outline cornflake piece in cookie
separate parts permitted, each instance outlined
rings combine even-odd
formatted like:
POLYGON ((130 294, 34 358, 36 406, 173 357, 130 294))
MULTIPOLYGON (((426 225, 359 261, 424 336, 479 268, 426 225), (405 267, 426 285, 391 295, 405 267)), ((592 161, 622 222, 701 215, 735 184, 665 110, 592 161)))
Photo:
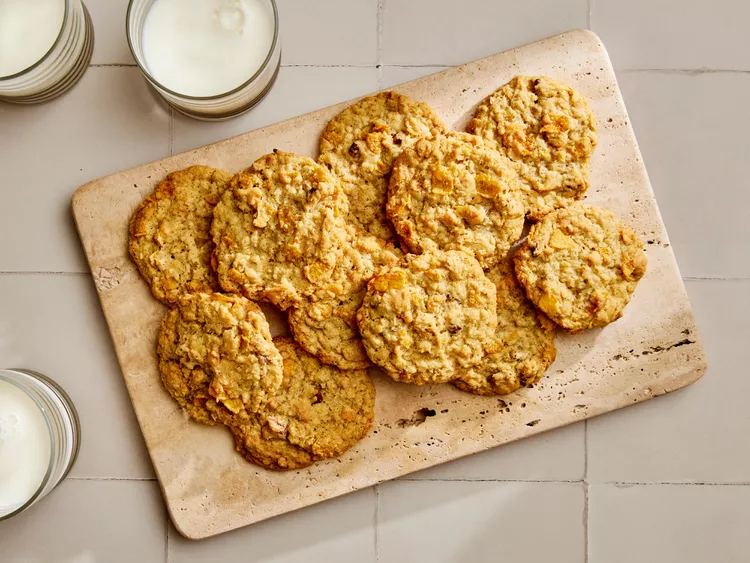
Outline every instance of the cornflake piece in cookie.
POLYGON ((531 228, 527 239, 515 255, 515 271, 530 300, 557 324, 570 331, 581 331, 588 328, 605 326, 620 317, 638 282, 645 274, 647 262, 642 243, 632 230, 619 222, 611 211, 578 203, 549 214, 531 228))
POLYGON ((562 207, 582 198, 588 188, 589 162, 597 143, 595 120, 585 97, 566 85, 544 76, 517 76, 480 103, 468 128, 470 132, 496 143, 502 153, 516 163, 524 191, 524 206, 531 219, 538 219, 553 209, 562 207))
POLYGON ((370 280, 363 303, 357 314, 358 323, 364 346, 370 359, 395 380, 419 384, 442 383, 456 379, 461 371, 476 365, 484 355, 484 347, 492 337, 497 326, 495 286, 484 274, 478 261, 461 251, 428 252, 421 255, 407 255, 402 266, 385 270, 370 280))

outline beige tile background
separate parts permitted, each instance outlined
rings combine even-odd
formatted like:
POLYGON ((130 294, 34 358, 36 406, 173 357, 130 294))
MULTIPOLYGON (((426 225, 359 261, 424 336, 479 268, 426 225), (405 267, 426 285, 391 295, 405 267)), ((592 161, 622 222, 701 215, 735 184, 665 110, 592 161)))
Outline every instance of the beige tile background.
POLYGON ((36 368, 62 382, 82 412, 83 432, 81 456, 69 479, 45 501, 21 517, 0 524, 1 563, 145 561, 455 561, 668 562, 750 561, 745 531, 750 527, 750 412, 744 402, 750 379, 744 353, 750 341, 750 184, 744 165, 750 156, 750 64, 749 3, 743 0, 530 0, 278 0, 282 21, 283 65, 278 84, 252 113, 227 123, 205 124, 176 116, 146 87, 127 49, 124 30, 125 0, 87 0, 97 33, 92 67, 71 93, 49 104, 32 107, 0 106, 0 365, 36 368), (75 188, 88 180, 239 133, 576 27, 587 27, 600 34, 611 56, 698 320, 711 367, 698 384, 638 406, 453 463, 199 543, 184 541, 169 526, 70 217, 69 198, 75 188))

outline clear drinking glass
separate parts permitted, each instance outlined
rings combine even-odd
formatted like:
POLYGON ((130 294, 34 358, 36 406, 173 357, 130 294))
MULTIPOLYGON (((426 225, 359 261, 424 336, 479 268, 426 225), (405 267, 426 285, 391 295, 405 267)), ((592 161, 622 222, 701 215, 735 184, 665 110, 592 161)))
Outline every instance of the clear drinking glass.
POLYGON ((71 88, 81 77, 87 68, 93 51, 94 33, 90 17, 83 3, 79 0, 65 0, 65 8, 62 26, 57 38, 47 53, 33 65, 15 74, 7 76, 0 76, 0 100, 25 104, 45 102, 61 95, 71 88))
POLYGON ((38 488, 28 500, 19 506, 0 507, 0 521, 13 516, 25 510, 40 500, 56 487, 65 477, 75 462, 79 450, 80 440, 80 426, 78 416, 74 406, 68 395, 54 382, 45 376, 33 371, 17 369, 0 370, 0 381, 11 384, 27 395, 41 411, 49 431, 50 443, 50 458, 47 470, 38 488))
POLYGON ((129 0, 126 20, 126 33, 130 49, 137 64, 152 87, 176 110, 190 117, 203 120, 225 120, 246 112, 259 103, 270 90, 274 83, 280 66, 281 56, 281 43, 279 35, 278 11, 275 0, 264 0, 272 12, 274 28, 273 38, 270 49, 263 63, 256 73, 241 85, 225 93, 205 97, 185 95, 170 89, 159 83, 150 73, 145 62, 142 44, 144 22, 151 6, 155 0, 129 0))

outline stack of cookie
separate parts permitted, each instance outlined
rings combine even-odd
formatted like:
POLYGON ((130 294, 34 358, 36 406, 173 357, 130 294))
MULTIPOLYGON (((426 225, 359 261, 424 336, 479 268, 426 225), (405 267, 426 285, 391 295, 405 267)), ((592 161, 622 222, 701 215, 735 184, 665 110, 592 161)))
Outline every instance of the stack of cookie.
POLYGON ((158 347, 163 386, 193 419, 206 424, 224 424, 232 430, 239 451, 250 461, 271 469, 296 469, 342 453, 365 435, 374 420, 374 387, 365 369, 375 364, 396 381, 418 384, 452 383, 463 390, 482 395, 505 394, 536 383, 555 359, 555 327, 573 331, 602 326, 619 318, 647 264, 640 241, 608 211, 578 203, 588 188, 589 161, 596 144, 595 120, 583 96, 550 78, 518 76, 480 104, 467 132, 449 132, 430 107, 390 91, 366 98, 338 114, 322 132, 319 160, 275 151, 234 176, 200 165, 170 174, 136 211, 130 226, 130 253, 156 298, 171 307, 162 324, 158 347), (256 301, 268 302, 286 312, 293 338, 274 338, 256 301), (521 240, 526 222, 533 221, 527 239, 521 240))

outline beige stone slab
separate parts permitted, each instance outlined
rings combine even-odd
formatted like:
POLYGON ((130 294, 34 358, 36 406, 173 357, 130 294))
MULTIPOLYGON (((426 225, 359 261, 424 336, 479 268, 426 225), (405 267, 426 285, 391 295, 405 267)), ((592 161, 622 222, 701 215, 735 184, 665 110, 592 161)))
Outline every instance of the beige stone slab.
MULTIPOLYGON (((275 148, 314 156, 322 126, 345 105, 338 105, 92 182, 79 189, 73 197, 74 214, 133 404, 174 524, 182 534, 195 539, 211 536, 358 489, 651 398, 695 382, 706 370, 705 356, 698 340, 694 318, 606 51, 594 34, 577 30, 402 85, 397 90, 431 104, 444 120, 458 129, 465 125, 478 102, 518 73, 545 74, 568 82, 587 96, 600 124, 600 141, 592 165, 592 185, 587 201, 610 207, 646 240, 649 268, 623 318, 605 329, 558 338, 558 359, 540 385, 503 399, 470 396, 448 386, 414 387, 375 375, 378 394, 375 427, 364 440, 342 457, 296 472, 274 473, 252 466, 235 453, 228 432, 191 423, 161 387, 154 350, 159 323, 166 309, 154 300, 126 254, 127 226, 132 211, 163 176, 173 170, 200 163, 236 171, 275 148), (436 412, 420 425, 404 424, 423 408, 436 412)), ((278 315, 270 319, 275 333, 286 330, 278 315)))

